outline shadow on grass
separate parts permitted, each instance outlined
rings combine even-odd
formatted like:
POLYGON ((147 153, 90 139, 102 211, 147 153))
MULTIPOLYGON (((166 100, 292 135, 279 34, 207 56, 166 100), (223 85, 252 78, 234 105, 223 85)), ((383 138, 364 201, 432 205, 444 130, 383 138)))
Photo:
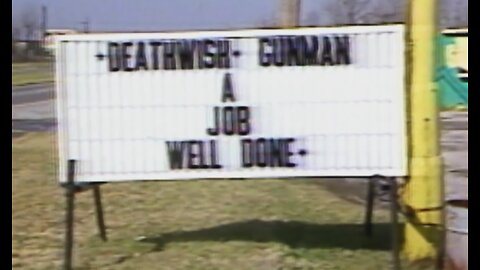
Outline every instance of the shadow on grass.
POLYGON ((317 224, 293 221, 273 221, 251 220, 249 221, 233 223, 192 231, 181 231, 168 233, 153 237, 148 237, 140 241, 155 244, 153 251, 161 251, 168 244, 174 242, 211 241, 225 242, 230 241, 248 241, 260 243, 271 242, 283 243, 293 248, 338 248, 355 250, 359 249, 378 250, 391 250, 391 225, 386 223, 379 224, 375 224, 373 228, 373 235, 369 238, 364 233, 364 228, 362 224, 317 224))

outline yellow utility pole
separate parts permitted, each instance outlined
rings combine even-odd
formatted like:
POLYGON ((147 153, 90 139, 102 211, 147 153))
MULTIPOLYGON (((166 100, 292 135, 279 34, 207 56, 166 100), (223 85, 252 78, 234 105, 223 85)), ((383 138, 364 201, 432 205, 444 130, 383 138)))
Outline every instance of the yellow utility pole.
POLYGON ((298 25, 300 24, 299 19, 300 21, 300 12, 301 0, 282 0, 280 4, 280 27, 286 28, 299 26, 298 25))
POLYGON ((408 211, 405 229, 405 240, 403 250, 405 257, 411 261, 415 261, 423 259, 438 259, 442 247, 443 223, 443 183, 442 160, 440 155, 437 92, 434 80, 435 52, 435 41, 437 33, 437 0, 409 0, 409 10, 407 34, 407 42, 408 54, 407 69, 408 75, 407 83, 409 99, 408 105, 409 119, 409 147, 410 152, 409 177, 406 182, 403 197, 403 201, 408 211))

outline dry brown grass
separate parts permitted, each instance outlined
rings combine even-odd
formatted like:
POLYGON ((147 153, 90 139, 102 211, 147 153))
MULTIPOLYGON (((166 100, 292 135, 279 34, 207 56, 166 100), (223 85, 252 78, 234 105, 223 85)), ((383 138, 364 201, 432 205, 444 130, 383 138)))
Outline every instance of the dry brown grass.
MULTIPOLYGON (((74 263, 77 269, 259 269, 263 270, 276 269, 388 269, 390 260, 388 228, 387 224, 377 224, 373 239, 366 239, 362 233, 363 205, 345 201, 330 193, 313 181, 254 180, 250 181, 206 181, 121 183, 102 186, 104 205, 109 241, 105 243, 101 242, 97 235, 92 196, 90 192, 78 194, 76 202, 74 263)), ((54 135, 45 133, 27 135, 13 140, 12 157, 12 262, 14 269, 60 269, 63 244, 64 194, 56 182, 55 171, 56 164, 54 135)), ((375 216, 377 222, 387 222, 388 213, 380 209, 375 216)))

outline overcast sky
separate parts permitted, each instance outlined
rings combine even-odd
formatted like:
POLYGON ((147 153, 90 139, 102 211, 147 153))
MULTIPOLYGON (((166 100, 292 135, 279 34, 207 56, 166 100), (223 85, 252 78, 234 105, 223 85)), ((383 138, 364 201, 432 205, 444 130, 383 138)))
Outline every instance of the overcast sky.
MULTIPOLYGON (((254 26, 264 22, 273 21, 278 7, 279 0, 133 0, 31 0, 12 0, 12 13, 14 20, 23 12, 30 7, 34 7, 39 12, 42 4, 48 8, 48 28, 81 28, 81 22, 89 19, 91 30, 146 30, 150 31, 168 29, 194 29, 217 28, 237 28, 254 26)), ((318 6, 324 0, 303 0, 303 9, 310 9, 314 6, 318 6)))
MULTIPOLYGON (((242 28, 271 25, 276 22, 280 0, 12 0, 12 11, 13 19, 18 21, 21 14, 30 8, 36 11, 39 17, 42 4, 48 8, 48 28, 66 28, 83 29, 81 22, 89 20, 90 30, 97 31, 144 31, 212 29, 219 29, 242 28)), ((339 0, 302 0, 301 21, 302 25, 331 25, 339 22, 339 17, 338 9, 342 9, 339 0), (332 14, 332 5, 337 5, 337 14, 332 14)), ((438 0, 441 5, 440 12, 441 24, 453 26, 457 24, 468 25, 468 0, 438 0)), ((398 11, 401 6, 405 6, 406 0, 370 0, 360 7, 365 11, 377 8, 377 11, 392 9, 398 11), (384 8, 378 9, 381 5, 384 8)), ((398 14, 403 19, 403 11, 398 14)))

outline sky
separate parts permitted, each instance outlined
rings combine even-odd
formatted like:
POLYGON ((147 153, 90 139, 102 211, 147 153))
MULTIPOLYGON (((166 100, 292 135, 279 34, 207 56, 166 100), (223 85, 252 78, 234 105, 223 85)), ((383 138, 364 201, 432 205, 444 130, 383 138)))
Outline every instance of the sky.
MULTIPOLYGON (((150 31, 184 29, 223 29, 249 27, 275 20, 275 13, 278 8, 279 0, 12 0, 12 17, 18 20, 21 14, 32 7, 40 13, 41 4, 48 8, 48 28, 73 28, 82 29, 82 21, 89 21, 90 30, 97 31, 150 31)), ((302 10, 310 9, 313 5, 317 6, 325 0, 304 0, 302 10)))
MULTIPOLYGON (((39 17, 42 4, 48 8, 48 29, 65 28, 83 30, 82 22, 89 20, 90 31, 148 31, 181 30, 227 29, 238 28, 249 28, 268 25, 276 22, 280 0, 12 0, 12 11, 13 23, 18 22, 21 14, 30 8, 35 10, 39 17)), ((301 25, 333 25, 339 22, 340 16, 331 13, 331 6, 340 4, 339 0, 302 0, 301 25)), ((453 26, 457 24, 468 26, 468 0, 438 0, 440 5, 440 25, 453 26)), ((396 9, 405 4, 407 0, 370 0, 365 2, 372 4, 361 6, 365 11, 377 8, 381 5, 388 9, 394 7, 396 9)))

